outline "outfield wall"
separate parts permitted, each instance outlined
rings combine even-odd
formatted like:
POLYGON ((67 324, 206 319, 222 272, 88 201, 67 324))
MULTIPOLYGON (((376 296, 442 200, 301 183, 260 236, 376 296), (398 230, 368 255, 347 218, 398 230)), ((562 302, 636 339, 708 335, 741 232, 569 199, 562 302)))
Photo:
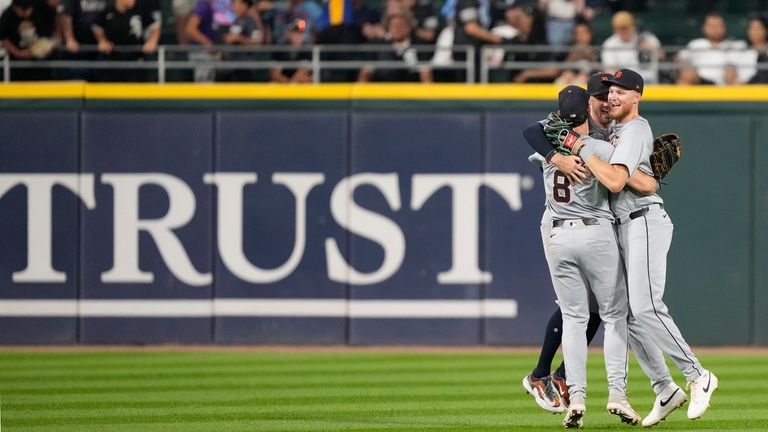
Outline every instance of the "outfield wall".
MULTIPOLYGON (((189 86, 7 85, 0 96, 0 239, 0 343, 250 343, 530 345, 540 342, 544 326, 555 306, 538 230, 544 195, 539 170, 531 165, 519 130, 550 110, 558 89, 550 86, 189 86)), ((685 142, 685 156, 661 191, 676 228, 670 258, 666 300, 691 344, 768 344, 768 279, 764 263, 768 262, 768 185, 761 172, 768 164, 768 153, 761 139, 768 131, 768 88, 689 89, 651 87, 641 108, 656 133, 679 130, 685 142)))

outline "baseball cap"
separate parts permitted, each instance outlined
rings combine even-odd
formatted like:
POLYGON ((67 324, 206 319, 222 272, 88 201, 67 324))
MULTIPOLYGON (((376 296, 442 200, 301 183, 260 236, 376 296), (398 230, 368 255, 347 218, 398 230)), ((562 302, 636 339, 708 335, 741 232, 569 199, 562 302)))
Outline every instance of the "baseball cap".
POLYGON ((614 77, 602 82, 608 86, 614 84, 627 89, 636 91, 641 94, 643 93, 644 83, 643 78, 636 72, 630 69, 625 68, 618 71, 612 76, 614 77))
POLYGON ((589 94, 582 88, 574 85, 570 85, 560 90, 558 97, 558 111, 561 117, 565 120, 571 122, 575 125, 579 125, 586 121, 588 108, 589 94))
POLYGON ((590 96, 597 96, 608 92, 608 87, 604 85, 604 82, 613 78, 613 75, 609 73, 598 72, 598 73, 593 74, 589 77, 587 85, 587 91, 590 96))

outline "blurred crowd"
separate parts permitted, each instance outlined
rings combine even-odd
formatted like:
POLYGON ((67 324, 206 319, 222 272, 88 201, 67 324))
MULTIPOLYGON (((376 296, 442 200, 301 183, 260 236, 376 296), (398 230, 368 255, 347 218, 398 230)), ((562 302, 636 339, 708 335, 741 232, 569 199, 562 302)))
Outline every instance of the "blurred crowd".
POLYGON ((689 41, 684 49, 669 51, 655 34, 639 25, 636 12, 653 8, 653 0, 384 0, 378 5, 365 0, 119 0, 0 0, 0 37, 3 49, 10 60, 28 60, 32 62, 12 69, 11 80, 78 79, 93 81, 142 81, 156 79, 150 71, 132 66, 146 59, 156 59, 159 44, 186 48, 169 52, 172 61, 174 53, 198 65, 182 80, 207 81, 269 81, 281 83, 312 83, 316 70, 309 66, 313 46, 353 46, 361 49, 324 51, 322 60, 353 60, 360 67, 326 71, 322 81, 401 82, 465 81, 467 70, 449 66, 466 64, 472 51, 476 80, 483 64, 490 66, 490 81, 501 82, 573 84, 583 82, 596 70, 611 72, 624 67, 639 71, 647 83, 711 84, 722 85, 768 82, 768 42, 767 18, 757 11, 745 16, 746 28, 729 29, 718 9, 719 1, 689 1, 700 24, 700 35, 689 41), (124 63, 102 68, 36 68, 34 60, 110 60, 124 63), (271 68, 255 70, 245 67, 216 68, 205 65, 212 60, 273 62, 271 68), (610 20, 611 34, 603 40, 595 40, 594 20, 610 20))

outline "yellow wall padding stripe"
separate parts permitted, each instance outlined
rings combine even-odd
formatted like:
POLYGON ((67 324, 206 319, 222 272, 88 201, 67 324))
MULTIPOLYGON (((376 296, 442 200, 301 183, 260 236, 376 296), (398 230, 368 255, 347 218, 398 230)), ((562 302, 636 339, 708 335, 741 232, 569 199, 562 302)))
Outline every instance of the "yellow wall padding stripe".
MULTIPOLYGON (((465 84, 332 84, 310 85, 260 84, 121 84, 78 83, 22 83, 0 84, 0 99, 68 99, 72 98, 126 100, 302 100, 543 100, 554 101, 561 87, 547 84, 540 85, 510 84, 469 85, 465 84)), ((768 85, 736 86, 723 87, 715 86, 687 86, 659 85, 646 87, 643 101, 699 102, 730 102, 768 101, 768 85)))
POLYGON ((199 99, 203 100, 210 99, 288 99, 350 99, 350 84, 300 85, 270 84, 167 84, 163 85, 151 84, 88 84, 85 88, 85 99, 199 99))
POLYGON ((44 83, 22 83, 0 84, 0 98, 9 99, 45 98, 48 99, 81 99, 84 94, 84 83, 80 82, 65 83, 48 82, 44 83))

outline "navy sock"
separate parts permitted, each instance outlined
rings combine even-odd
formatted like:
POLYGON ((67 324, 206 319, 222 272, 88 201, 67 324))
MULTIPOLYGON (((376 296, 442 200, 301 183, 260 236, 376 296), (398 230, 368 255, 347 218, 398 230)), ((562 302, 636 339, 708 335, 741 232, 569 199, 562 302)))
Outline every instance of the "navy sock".
POLYGON ((533 371, 533 376, 540 378, 546 377, 550 374, 552 361, 562 341, 562 315, 559 307, 551 317, 548 323, 537 366, 533 371))
MULTIPOLYGON (((590 313, 590 317, 588 323, 586 334, 588 345, 593 340, 602 322, 598 313, 590 313)), ((566 371, 564 362, 562 362, 558 368, 555 373, 555 375, 561 378, 566 379, 566 371)))

